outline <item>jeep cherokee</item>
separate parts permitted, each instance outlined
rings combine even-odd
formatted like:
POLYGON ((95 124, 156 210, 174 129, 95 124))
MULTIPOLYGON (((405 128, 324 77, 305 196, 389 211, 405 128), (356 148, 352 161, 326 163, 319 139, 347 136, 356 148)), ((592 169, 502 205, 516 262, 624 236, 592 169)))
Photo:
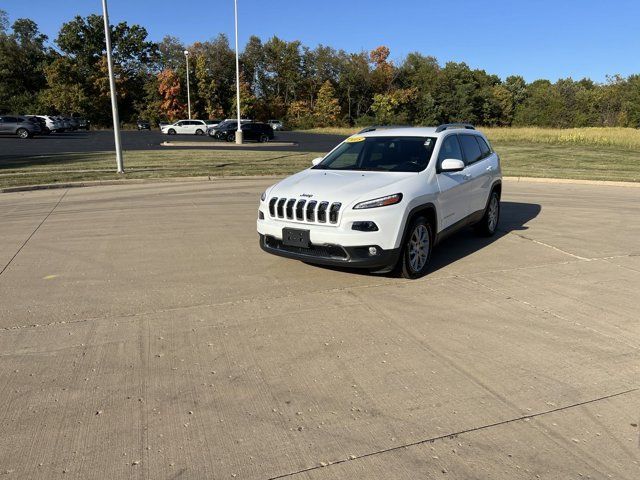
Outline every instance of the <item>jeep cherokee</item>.
POLYGON ((472 224, 481 235, 491 236, 496 232, 500 213, 501 173, 499 156, 494 152, 485 136, 469 124, 446 124, 436 127, 386 128, 372 127, 348 138, 324 157, 313 160, 312 167, 289 177, 268 188, 261 196, 257 224, 260 246, 266 252, 311 263, 336 266, 359 267, 381 272, 397 269, 405 278, 417 278, 426 274, 433 246, 458 229, 472 224))

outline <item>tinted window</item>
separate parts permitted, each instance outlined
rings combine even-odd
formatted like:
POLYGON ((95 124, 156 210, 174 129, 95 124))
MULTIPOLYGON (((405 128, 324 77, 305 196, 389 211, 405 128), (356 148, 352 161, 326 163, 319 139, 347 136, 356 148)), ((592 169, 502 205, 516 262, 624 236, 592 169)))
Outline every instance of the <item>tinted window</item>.
POLYGON ((477 142, 472 135, 459 135, 459 138, 465 158, 465 163, 470 164, 475 162, 482 158, 482 154, 480 148, 477 142))
POLYGON ((483 158, 488 156, 492 153, 491 152, 490 148, 487 143, 482 137, 476 136, 475 137, 479 145, 482 155, 483 158))
POLYGON ((18 119, 14 117, 4 117, 4 121, 7 123, 17 123, 18 121, 18 119))
POLYGON ((439 152, 438 161, 441 162, 446 159, 453 159, 464 160, 460 146, 456 135, 450 135, 444 140, 439 152))

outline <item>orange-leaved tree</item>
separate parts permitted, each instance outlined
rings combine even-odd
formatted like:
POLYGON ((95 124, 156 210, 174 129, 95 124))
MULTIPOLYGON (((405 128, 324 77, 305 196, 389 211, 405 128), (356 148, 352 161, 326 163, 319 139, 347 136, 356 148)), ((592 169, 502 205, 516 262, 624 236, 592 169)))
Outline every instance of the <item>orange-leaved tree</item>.
POLYGON ((164 69, 158 75, 158 90, 161 97, 160 108, 164 115, 166 115, 168 119, 176 119, 185 115, 186 105, 179 100, 181 89, 180 80, 175 71, 171 69, 164 69))

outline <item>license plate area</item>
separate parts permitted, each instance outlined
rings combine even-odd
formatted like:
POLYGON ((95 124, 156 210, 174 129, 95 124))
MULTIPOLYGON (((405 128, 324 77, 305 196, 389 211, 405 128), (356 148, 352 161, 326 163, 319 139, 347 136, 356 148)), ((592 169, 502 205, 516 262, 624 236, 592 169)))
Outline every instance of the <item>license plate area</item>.
POLYGON ((310 234, 309 230, 305 230, 289 228, 283 228, 282 233, 282 239, 283 245, 290 246, 305 248, 310 248, 310 234))

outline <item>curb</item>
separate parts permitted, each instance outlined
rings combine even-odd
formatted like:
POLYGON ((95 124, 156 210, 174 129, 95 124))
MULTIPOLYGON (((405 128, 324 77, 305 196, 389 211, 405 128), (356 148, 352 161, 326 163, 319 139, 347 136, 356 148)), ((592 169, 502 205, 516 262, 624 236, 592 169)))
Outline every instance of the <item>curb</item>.
MULTIPOLYGON (((239 175, 235 176, 223 175, 217 176, 175 177, 159 178, 137 179, 107 180, 85 181, 20 186, 0 188, 0 194, 5 193, 12 193, 42 190, 104 186, 135 184, 206 182, 220 180, 255 180, 282 179, 285 175, 257 175, 245 176, 239 175)), ((640 182, 604 181, 594 180, 562 179, 538 177, 514 177, 506 176, 502 179, 509 182, 561 184, 591 185, 610 186, 633 188, 640 188, 640 182)))
POLYGON ((190 183, 226 180, 253 180, 282 179, 284 176, 254 175, 252 176, 207 176, 185 177, 177 177, 138 179, 107 180, 85 181, 45 184, 0 188, 0 194, 5 193, 11 193, 58 189, 121 185, 141 184, 174 183, 190 183))
POLYGON ((632 188, 640 188, 640 182, 609 181, 598 180, 571 179, 536 177, 515 177, 505 176, 502 180, 516 182, 538 183, 561 184, 594 185, 627 187, 632 188))
POLYGON ((165 141, 159 144, 163 147, 197 147, 217 149, 250 148, 260 148, 277 147, 275 148, 284 147, 297 147, 300 145, 295 142, 276 142, 254 143, 244 143, 239 145, 232 142, 221 142, 213 143, 197 142, 179 141, 175 142, 165 141))

